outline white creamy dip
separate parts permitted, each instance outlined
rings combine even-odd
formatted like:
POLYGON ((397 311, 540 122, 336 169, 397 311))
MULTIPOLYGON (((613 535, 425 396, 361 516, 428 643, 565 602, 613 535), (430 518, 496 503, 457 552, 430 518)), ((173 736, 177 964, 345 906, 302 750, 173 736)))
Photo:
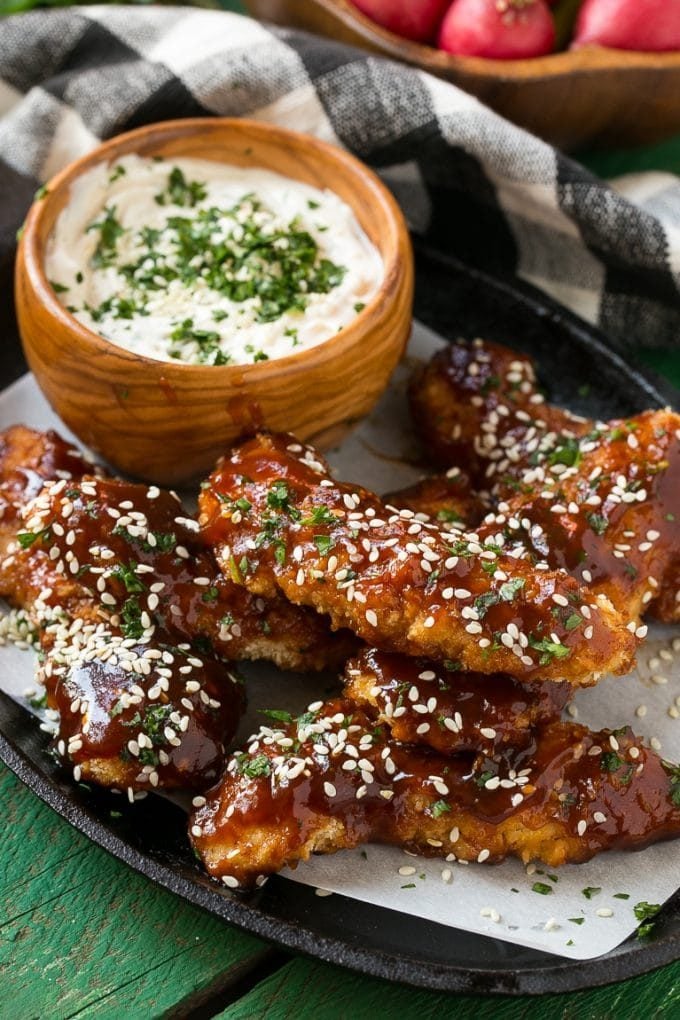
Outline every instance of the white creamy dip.
POLYGON ((283 357, 324 342, 349 323, 375 295, 385 274, 381 257, 361 228, 351 208, 334 193, 317 189, 264 169, 248 169, 196 159, 156 160, 129 155, 110 165, 100 164, 77 179, 48 244, 45 270, 62 304, 87 326, 113 343, 152 358, 204 364, 243 364, 283 357))

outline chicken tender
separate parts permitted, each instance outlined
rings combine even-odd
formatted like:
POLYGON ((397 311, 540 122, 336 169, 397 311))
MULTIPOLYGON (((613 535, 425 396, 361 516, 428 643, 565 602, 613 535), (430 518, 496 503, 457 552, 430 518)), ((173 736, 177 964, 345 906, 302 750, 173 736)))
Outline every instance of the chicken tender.
POLYGON ((476 533, 452 531, 416 520, 412 510, 396 510, 358 486, 336 483, 315 451, 287 436, 261 434, 241 445, 220 463, 199 496, 204 539, 213 546, 225 576, 265 599, 282 594, 293 603, 312 607, 330 618, 334 627, 348 627, 366 643, 416 656, 460 661, 461 669, 487 674, 505 672, 523 679, 566 680, 575 686, 593 684, 603 672, 624 672, 631 666, 636 636, 625 628, 626 621, 603 596, 593 599, 567 574, 515 559, 492 542, 481 543, 476 533))
POLYGON ((343 636, 331 642, 323 618, 278 599, 268 603, 224 579, 199 535, 196 522, 185 516, 176 496, 158 489, 92 475, 93 467, 57 436, 16 427, 0 436, 0 544, 5 552, 0 563, 0 593, 25 611, 42 653, 37 678, 45 685, 48 705, 60 715, 54 748, 76 777, 134 792, 157 787, 203 788, 216 780, 245 705, 242 686, 227 660, 232 657, 267 657, 285 665, 312 668, 355 646, 343 636))
POLYGON ((629 730, 592 732, 577 724, 556 722, 539 732, 530 746, 521 751, 507 751, 493 759, 471 755, 445 756, 396 742, 374 718, 348 700, 311 704, 308 713, 277 730, 266 726, 247 743, 247 749, 231 756, 222 782, 204 796, 190 821, 191 842, 210 874, 232 888, 263 881, 263 877, 309 858, 312 853, 331 853, 371 841, 392 844, 430 856, 452 856, 461 861, 498 862, 511 855, 553 867, 587 860, 608 849, 636 849, 680 834, 680 772, 643 746, 629 730))
POLYGON ((437 355, 414 382, 412 392, 414 412, 424 438, 437 457, 463 466, 495 507, 479 527, 480 539, 495 541, 513 555, 567 570, 594 593, 603 594, 628 617, 628 627, 637 631, 640 614, 648 612, 666 623, 680 618, 680 416, 668 410, 648 411, 627 419, 604 424, 580 419, 545 403, 537 391, 532 362, 498 346, 477 341, 471 345, 456 344, 437 355))
POLYGON ((488 676, 460 671, 456 662, 435 663, 371 649, 364 650, 346 665, 344 697, 375 713, 379 722, 388 727, 393 738, 399 741, 428 746, 444 754, 472 751, 492 755, 503 747, 522 748, 533 739, 533 730, 559 718, 573 691, 569 684, 545 682, 522 683, 504 674, 488 676))

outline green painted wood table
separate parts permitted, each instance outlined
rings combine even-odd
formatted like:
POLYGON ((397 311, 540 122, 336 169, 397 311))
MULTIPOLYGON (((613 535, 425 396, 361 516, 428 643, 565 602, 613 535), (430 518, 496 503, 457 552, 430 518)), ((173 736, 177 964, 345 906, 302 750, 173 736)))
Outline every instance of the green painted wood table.
MULTIPOLYGON (((206 915, 140 877, 79 834, 28 791, 8 770, 0 765, 0 801, 3 816, 0 832, 0 1020, 31 1020, 35 1018, 102 1018, 219 1017, 231 1020, 365 1018, 400 1016, 400 1020, 455 1016, 459 1020, 540 1020, 680 1017, 680 963, 613 987, 539 999, 489 999, 424 992, 368 978, 287 954, 206 915)), ((657 147, 635 152, 581 154, 581 158, 598 173, 609 175, 640 169, 664 169, 680 173, 680 141, 680 137, 657 147)), ((647 353, 647 361, 680 387, 680 354, 647 353)), ((239 10, 238 2, 225 0, 223 6, 239 10)))

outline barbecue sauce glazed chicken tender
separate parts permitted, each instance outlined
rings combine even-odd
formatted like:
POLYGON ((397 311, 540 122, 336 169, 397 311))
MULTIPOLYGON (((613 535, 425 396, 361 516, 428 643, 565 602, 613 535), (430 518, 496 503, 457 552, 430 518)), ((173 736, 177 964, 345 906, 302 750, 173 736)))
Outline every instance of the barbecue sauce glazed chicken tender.
POLYGON ((317 452, 288 436, 260 434, 237 448, 220 463, 199 496, 204 539, 213 546, 224 575, 266 599, 282 594, 294 604, 309 606, 329 616, 334 627, 348 627, 364 641, 390 651, 459 661, 462 669, 485 673, 507 672, 522 679, 565 680, 574 685, 593 684, 603 672, 624 672, 632 662, 635 639, 606 598, 593 599, 568 574, 507 556, 493 541, 480 542, 476 533, 450 531, 416 520, 412 511, 394 509, 361 487, 334 482, 317 452))
MULTIPOLYGON (((426 448, 438 463, 462 469, 492 509, 479 528, 480 540, 495 541, 514 554, 567 570, 594 593, 605 594, 626 615, 629 629, 636 632, 643 611, 665 622, 680 620, 680 416, 668 410, 647 411, 629 418, 605 423, 581 419, 546 403, 538 390, 532 361, 495 344, 479 341, 469 344, 458 343, 438 353, 411 384, 411 407, 426 448)), ((438 483, 430 479, 419 494, 405 493, 410 505, 427 513, 433 510, 429 489, 438 483)))
POLYGON ((175 496, 157 489, 89 475, 93 468, 55 434, 42 435, 16 426, 0 439, 0 544, 4 553, 0 568, 0 593, 25 611, 38 633, 42 655, 38 679, 45 684, 49 706, 60 714, 55 747, 60 757, 74 765, 74 775, 106 785, 142 789, 156 786, 193 788, 212 783, 221 772, 226 748, 237 727, 244 705, 242 686, 226 661, 227 657, 268 657, 282 664, 311 668, 354 646, 344 635, 330 642, 323 619, 277 600, 270 604, 225 580, 175 496))
POLYGON ((630 730, 591 732, 576 723, 554 723, 539 731, 525 750, 503 752, 490 759, 483 755, 446 756, 395 741, 385 727, 351 701, 340 699, 311 705, 307 714, 278 728, 264 727, 247 743, 247 749, 232 755, 222 782, 205 796, 190 821, 191 842, 211 875, 233 888, 262 881, 262 877, 309 858, 312 853, 330 853, 372 841, 392 844, 430 856, 445 856, 462 861, 497 862, 510 855, 555 867, 570 862, 582 862, 607 849, 640 849, 651 842, 680 835, 680 774, 639 743, 630 730))
POLYGON ((387 726, 395 740, 428 746, 444 754, 474 751, 491 755, 504 747, 523 748, 532 740, 534 729, 559 719, 573 692, 569 684, 548 682, 522 682, 503 674, 487 676, 460 671, 454 662, 437 663, 385 652, 373 648, 364 650, 345 667, 344 697, 376 715, 377 722, 387 726))

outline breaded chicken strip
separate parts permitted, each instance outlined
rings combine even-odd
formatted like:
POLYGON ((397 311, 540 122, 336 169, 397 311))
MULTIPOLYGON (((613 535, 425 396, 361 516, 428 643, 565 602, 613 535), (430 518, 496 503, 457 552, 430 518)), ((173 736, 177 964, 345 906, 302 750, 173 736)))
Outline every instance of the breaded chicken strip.
POLYGON ((603 597, 592 601, 571 577, 509 557, 494 543, 480 543, 476 534, 453 532, 414 519, 413 511, 396 511, 359 486, 336 483, 315 451, 287 436, 258 435, 234 450, 218 467, 199 496, 204 539, 213 546, 225 576, 267 599, 282 594, 292 602, 328 615, 334 627, 348 627, 367 643, 417 656, 459 660, 461 668, 486 674, 505 672, 523 679, 566 680, 575 686, 593 684, 603 672, 625 672, 632 660, 636 637, 625 629, 626 620, 603 597))
POLYGON ((246 702, 239 678, 217 659, 197 654, 187 643, 176 644, 176 637, 149 626, 136 638, 127 638, 124 631, 95 618, 89 621, 81 614, 71 624, 55 613, 50 623, 46 614, 41 635, 42 662, 37 677, 45 686, 48 706, 59 713, 59 725, 52 745, 62 761, 73 767, 74 778, 128 791, 131 800, 135 791, 157 788, 201 790, 217 780, 222 771, 226 748, 236 732, 246 702))
POLYGON ((372 841, 392 844, 430 856, 452 856, 462 861, 497 862, 510 855, 556 867, 569 862, 582 862, 607 849, 636 849, 680 834, 680 772, 640 744, 630 730, 592 732, 577 724, 557 722, 540 731, 533 744, 522 752, 508 751, 494 759, 465 755, 448 757, 398 743, 372 716, 345 699, 311 705, 308 713, 277 730, 265 727, 248 742, 247 750, 231 755, 222 783, 206 794, 190 821, 191 842, 210 874, 230 887, 247 886, 280 869, 307 859, 314 853, 330 853, 372 841))
POLYGON ((607 424, 586 421, 545 403, 537 390, 531 361, 494 344, 479 342, 469 345, 459 343, 437 354, 412 383, 412 407, 423 438, 439 460, 463 466, 496 508, 480 527, 480 537, 497 542, 513 554, 566 569, 593 592, 605 594, 616 607, 629 612, 630 627, 643 611, 669 623, 680 616, 680 416, 668 410, 651 411, 607 424))
POLYGON ((54 746, 60 758, 73 767, 74 776, 134 792, 155 787, 199 789, 215 781, 221 770, 226 747, 236 730, 244 705, 243 689, 225 659, 260 655, 303 668, 327 663, 330 653, 354 647, 354 641, 330 640, 322 619, 310 611, 300 611, 281 598, 268 603, 224 579, 176 497, 159 489, 88 475, 92 467, 58 437, 16 427, 0 438, 0 546, 5 550, 0 566, 0 591, 14 606, 22 607, 35 628, 42 656, 37 677, 46 687, 48 705, 60 715, 54 746))
POLYGON ((16 523, 23 507, 41 491, 45 481, 79 479, 86 475, 96 476, 102 472, 54 431, 39 432, 22 425, 14 425, 0 433, 0 555, 4 555, 8 544, 16 538, 16 523))
POLYGON ((394 740, 428 746, 444 754, 472 751, 492 755, 502 747, 522 748, 533 739, 533 730, 559 718, 573 691, 569 684, 545 682, 522 683, 504 674, 488 676, 460 671, 456 662, 435 663, 369 648, 364 650, 346 665, 344 696, 374 714, 380 723, 388 727, 394 740))
POLYGON ((231 659, 268 659, 283 668, 303 670, 338 667, 357 645, 349 634, 331 636, 326 622, 313 612, 297 609, 281 598, 266 602, 227 580, 217 568, 212 552, 201 540, 196 522, 185 514, 176 496, 155 486, 138 485, 114 479, 86 477, 94 469, 55 433, 39 433, 17 425, 0 436, 0 551, 18 545, 0 564, 0 596, 28 611, 43 589, 51 589, 50 601, 75 618, 94 598, 101 607, 137 603, 139 594, 151 591, 155 623, 200 649, 212 648, 217 655, 231 659))

